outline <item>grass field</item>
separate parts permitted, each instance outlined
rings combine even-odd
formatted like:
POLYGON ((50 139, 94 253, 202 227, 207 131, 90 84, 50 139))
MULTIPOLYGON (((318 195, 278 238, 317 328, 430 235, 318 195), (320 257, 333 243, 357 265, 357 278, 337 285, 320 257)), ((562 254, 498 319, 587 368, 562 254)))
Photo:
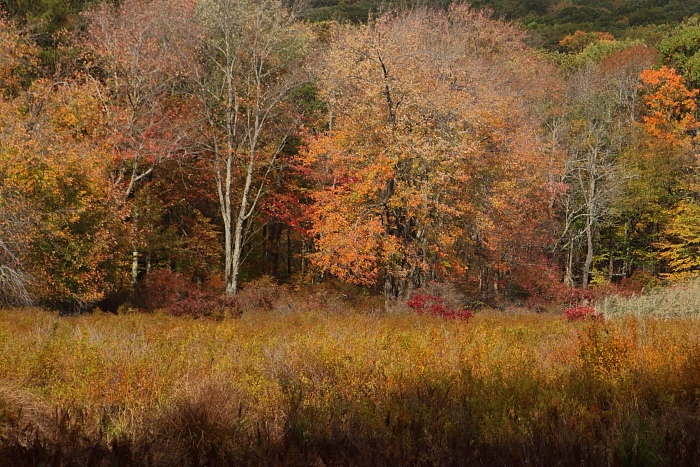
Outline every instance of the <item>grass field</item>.
POLYGON ((179 318, 157 314, 94 314, 68 318, 31 308, 0 312, 0 465, 464 465, 693 465, 700 461, 700 321, 693 318, 667 320, 627 316, 612 319, 570 322, 555 314, 481 312, 469 321, 447 321, 428 316, 327 311, 245 313, 241 318, 220 320, 179 318))

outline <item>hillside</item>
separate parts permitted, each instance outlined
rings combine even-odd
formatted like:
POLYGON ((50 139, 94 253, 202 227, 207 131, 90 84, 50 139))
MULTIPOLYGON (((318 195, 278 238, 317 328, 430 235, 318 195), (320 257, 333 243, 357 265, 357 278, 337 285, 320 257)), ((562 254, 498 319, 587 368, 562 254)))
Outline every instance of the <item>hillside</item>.
MULTIPOLYGON (((541 44, 549 48, 555 48, 563 37, 578 30, 587 31, 603 31, 611 33, 618 37, 645 35, 651 37, 655 26, 662 26, 668 24, 676 24, 693 15, 700 14, 700 4, 694 1, 662 0, 626 0, 608 1, 586 0, 563 1, 559 0, 475 0, 467 3, 478 9, 486 8, 493 10, 496 17, 519 21, 530 31, 540 37, 541 44)), ((396 7, 403 7, 412 2, 408 0, 316 0, 311 3, 313 8, 306 16, 313 20, 364 21, 370 12, 377 12, 396 7)), ((451 2, 447 0, 425 0, 418 3, 445 9, 451 2)))

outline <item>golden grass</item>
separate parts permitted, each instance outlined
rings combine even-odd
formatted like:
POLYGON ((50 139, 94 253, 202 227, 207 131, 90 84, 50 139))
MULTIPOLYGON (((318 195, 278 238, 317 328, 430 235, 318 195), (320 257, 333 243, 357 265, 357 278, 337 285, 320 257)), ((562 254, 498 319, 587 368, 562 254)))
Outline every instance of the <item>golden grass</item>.
POLYGON ((483 312, 465 323, 409 314, 375 316, 321 312, 283 314, 266 312, 245 314, 239 319, 216 321, 143 314, 61 317, 41 310, 6 310, 0 316, 0 457, 15 464, 86 465, 217 465, 244 464, 439 465, 584 463, 589 464, 665 464, 700 460, 700 322, 695 320, 657 321, 630 318, 605 322, 569 322, 558 316, 483 312))

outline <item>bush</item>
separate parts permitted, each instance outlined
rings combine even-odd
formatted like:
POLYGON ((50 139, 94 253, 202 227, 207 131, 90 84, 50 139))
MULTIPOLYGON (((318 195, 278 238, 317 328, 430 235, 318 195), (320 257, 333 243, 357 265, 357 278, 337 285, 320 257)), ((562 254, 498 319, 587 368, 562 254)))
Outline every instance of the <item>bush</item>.
POLYGON ((167 314, 175 316, 187 316, 197 318, 221 313, 231 306, 229 299, 217 296, 214 292, 206 290, 189 280, 182 274, 166 269, 158 269, 149 273, 146 279, 138 290, 136 304, 148 311, 154 311, 159 310, 167 314))
POLYGON ((213 315, 224 311, 227 302, 225 297, 216 297, 211 294, 195 288, 192 288, 187 290, 179 297, 163 310, 166 314, 170 314, 174 316, 187 316, 196 318, 213 315))
POLYGON ((185 295, 188 289, 187 279, 181 274, 174 272, 169 269, 156 269, 150 271, 144 280, 138 286, 136 297, 136 305, 148 311, 153 311, 169 307, 180 298, 185 295))
POLYGON ((588 318, 595 319, 601 318, 603 316, 597 314, 595 308, 581 305, 576 306, 567 308, 564 310, 564 314, 568 320, 573 321, 580 320, 584 320, 588 318))
POLYGON ((266 275, 247 283, 237 295, 233 297, 231 303, 239 314, 263 310, 270 311, 283 311, 289 308, 289 293, 286 287, 275 282, 273 278, 266 275))
POLYGON ((182 394, 150 421, 150 454, 155 465, 221 465, 239 464, 244 461, 238 458, 241 451, 251 450, 245 438, 246 423, 245 398, 240 390, 223 381, 206 376, 203 380, 187 384, 182 394))
POLYGON ((460 319, 467 320, 473 317, 473 313, 467 310, 457 310, 445 304, 445 300, 441 297, 433 295, 421 294, 415 294, 406 304, 417 313, 420 314, 428 314, 442 318, 452 320, 460 319))

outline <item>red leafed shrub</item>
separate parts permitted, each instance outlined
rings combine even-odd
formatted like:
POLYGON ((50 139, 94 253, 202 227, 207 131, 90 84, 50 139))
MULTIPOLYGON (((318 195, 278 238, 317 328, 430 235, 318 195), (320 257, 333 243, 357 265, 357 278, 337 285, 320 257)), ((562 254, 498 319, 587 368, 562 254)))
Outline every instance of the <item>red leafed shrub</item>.
POLYGON ((594 308, 589 306, 577 305, 577 306, 568 308, 564 310, 564 314, 568 320, 572 321, 579 320, 583 320, 589 318, 594 319, 598 319, 602 318, 602 315, 597 314, 594 308))
POLYGON ((183 275, 165 268, 159 269, 151 270, 145 279, 139 286, 137 300, 137 304, 144 309, 150 311, 167 308, 182 297, 186 295, 191 286, 183 275))
POLYGON ((191 288, 163 309, 164 312, 175 316, 187 316, 195 318, 214 315, 220 308, 220 302, 210 294, 195 288, 191 288))
POLYGON ((422 294, 415 294, 406 304, 417 313, 420 314, 428 314, 446 319, 453 320, 460 319, 467 320, 473 317, 473 313, 467 310, 456 310, 446 305, 443 298, 434 295, 422 294))
POLYGON ((138 291, 137 303, 144 309, 150 311, 159 310, 166 314, 177 316, 187 316, 195 318, 210 316, 218 316, 227 310, 233 310, 233 315, 240 315, 230 297, 220 296, 215 292, 192 282, 182 274, 166 269, 158 269, 150 272, 138 291))

